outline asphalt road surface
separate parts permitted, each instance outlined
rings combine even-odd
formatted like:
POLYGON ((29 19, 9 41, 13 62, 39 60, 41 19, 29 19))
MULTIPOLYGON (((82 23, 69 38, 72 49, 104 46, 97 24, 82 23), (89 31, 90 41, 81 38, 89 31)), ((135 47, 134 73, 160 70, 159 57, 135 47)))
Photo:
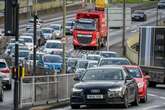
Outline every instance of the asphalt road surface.
MULTIPOLYGON (((115 105, 99 106, 91 106, 88 108, 85 106, 81 106, 81 109, 84 110, 111 110, 109 109, 114 110, 121 110, 119 109, 126 110, 165 110, 165 86, 159 85, 158 84, 157 88, 149 88, 148 91, 148 101, 145 103, 140 103, 139 106, 132 106, 130 105, 128 109, 124 109, 119 105, 115 105)), ((69 106, 65 106, 67 107, 63 107, 54 109, 51 110, 71 110, 71 107, 69 106)))

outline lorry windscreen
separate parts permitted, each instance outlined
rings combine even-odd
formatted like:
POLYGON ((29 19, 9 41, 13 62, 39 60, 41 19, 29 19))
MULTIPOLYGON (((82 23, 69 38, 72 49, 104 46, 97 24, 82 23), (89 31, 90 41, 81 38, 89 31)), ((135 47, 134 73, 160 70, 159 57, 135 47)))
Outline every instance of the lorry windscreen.
POLYGON ((75 29, 86 30, 95 31, 96 29, 96 20, 94 19, 80 19, 76 21, 75 29))

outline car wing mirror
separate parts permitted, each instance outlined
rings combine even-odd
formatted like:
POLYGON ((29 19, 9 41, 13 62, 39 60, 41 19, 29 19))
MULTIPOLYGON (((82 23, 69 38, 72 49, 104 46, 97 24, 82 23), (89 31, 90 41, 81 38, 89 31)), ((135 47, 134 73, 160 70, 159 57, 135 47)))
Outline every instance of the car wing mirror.
POLYGON ((152 78, 148 75, 146 75, 143 77, 147 80, 151 79, 152 78))
POLYGON ((130 76, 126 76, 126 82, 127 80, 131 80, 134 79, 130 76))
POLYGON ((77 75, 74 77, 74 81, 80 81, 80 77, 81 76, 77 75))

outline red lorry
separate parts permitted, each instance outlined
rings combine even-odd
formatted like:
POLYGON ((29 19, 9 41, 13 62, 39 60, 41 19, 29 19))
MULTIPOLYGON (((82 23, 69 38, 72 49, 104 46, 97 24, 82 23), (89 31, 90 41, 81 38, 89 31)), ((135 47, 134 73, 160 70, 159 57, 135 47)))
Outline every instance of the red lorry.
POLYGON ((108 31, 106 23, 105 15, 103 11, 92 11, 90 12, 81 12, 77 13, 75 23, 75 27, 73 31, 73 43, 74 49, 76 49, 80 47, 90 47, 98 49, 102 46, 106 46, 107 34, 108 31))

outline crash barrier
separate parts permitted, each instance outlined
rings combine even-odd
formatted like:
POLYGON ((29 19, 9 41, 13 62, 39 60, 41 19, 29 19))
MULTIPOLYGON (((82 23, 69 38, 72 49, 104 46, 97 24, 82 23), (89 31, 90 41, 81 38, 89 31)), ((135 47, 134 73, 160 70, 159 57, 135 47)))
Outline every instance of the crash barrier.
POLYGON ((139 40, 138 33, 135 33, 134 35, 129 38, 128 39, 126 42, 126 55, 131 62, 135 64, 138 64, 138 54, 137 47, 138 49, 137 45, 139 40))
POLYGON ((21 79, 21 92, 20 101, 20 105, 23 109, 24 106, 32 105, 31 106, 35 105, 48 104, 53 102, 54 103, 58 102, 65 101, 69 100, 71 92, 71 89, 74 83, 75 83, 73 79, 74 75, 75 74, 66 74, 56 75, 56 74, 54 75, 36 76, 25 76, 25 78, 23 79, 21 79))

